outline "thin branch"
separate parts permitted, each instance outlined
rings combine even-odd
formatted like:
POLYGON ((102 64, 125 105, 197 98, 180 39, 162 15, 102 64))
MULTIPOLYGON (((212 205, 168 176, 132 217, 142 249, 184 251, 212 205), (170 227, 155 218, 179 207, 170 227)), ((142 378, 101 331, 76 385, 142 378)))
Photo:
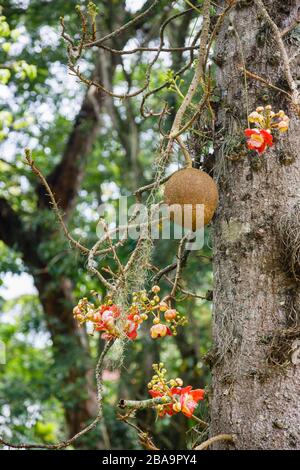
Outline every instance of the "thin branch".
POLYGON ((222 441, 226 441, 230 443, 230 444, 234 444, 234 439, 232 435, 226 434, 222 434, 215 436, 207 440, 198 446, 193 449, 194 450, 204 450, 208 448, 208 447, 216 442, 222 441))
MULTIPOLYGON (((159 49, 154 47, 153 48, 149 47, 137 47, 133 49, 129 50, 119 50, 111 48, 107 46, 101 45, 100 47, 108 52, 109 52, 116 55, 127 55, 134 54, 138 52, 158 52, 159 49)), ((163 53, 182 52, 200 49, 199 48, 199 46, 185 46, 183 47, 175 47, 163 48, 159 51, 163 53)))
POLYGON ((297 26, 300 22, 300 13, 297 18, 295 18, 293 22, 288 26, 281 31, 281 37, 283 37, 285 36, 297 26))
POLYGON ((175 298, 176 292, 180 278, 181 271, 182 267, 182 263, 184 258, 184 250, 186 242, 188 238, 189 234, 186 234, 181 240, 179 244, 177 256, 177 264, 176 269, 175 278, 172 289, 170 295, 171 298, 175 298))
MULTIPOLYGON (((102 240, 98 240, 89 252, 88 257, 87 267, 90 272, 97 277, 98 277, 99 281, 111 292, 115 290, 114 286, 102 275, 96 267, 96 263, 94 259, 94 258, 99 247, 102 242, 102 240)), ((110 250, 111 252, 111 248, 110 246, 110 250)))
MULTIPOLYGON (((145 91, 148 87, 150 83, 151 73, 153 67, 155 63, 156 63, 163 48, 165 40, 164 39, 164 32, 169 23, 175 19, 191 11, 191 9, 188 9, 174 15, 164 21, 160 28, 159 36, 160 42, 160 46, 156 49, 156 53, 154 57, 147 67, 144 84, 141 88, 130 93, 117 94, 112 91, 108 89, 100 83, 95 81, 96 80, 86 78, 80 71, 79 67, 75 65, 75 63, 70 60, 69 67, 70 71, 76 76, 84 83, 88 86, 94 86, 102 92, 106 94, 111 97, 121 99, 127 99, 135 97, 139 95, 145 91)), ((88 48, 88 44, 84 46, 88 48)))
POLYGON ((284 73, 289 86, 292 92, 292 102, 299 117, 300 115, 300 98, 298 89, 295 81, 292 75, 290 67, 288 54, 285 47, 280 30, 274 21, 273 21, 265 7, 265 6, 262 0, 254 0, 260 12, 273 31, 275 39, 278 45, 282 57, 284 73))
POLYGON ((203 79, 204 71, 203 67, 205 58, 206 47, 209 34, 210 18, 210 0, 204 0, 202 13, 203 15, 203 24, 200 37, 200 45, 195 72, 194 76, 190 84, 188 91, 176 114, 170 134, 170 139, 174 138, 180 129, 181 123, 187 109, 190 105, 199 85, 203 79))
POLYGON ((32 444, 28 443, 16 444, 13 443, 0 438, 0 444, 13 448, 20 449, 43 449, 56 450, 65 448, 69 446, 73 443, 78 439, 93 429, 99 423, 102 418, 103 414, 102 409, 102 395, 103 391, 102 378, 102 373, 104 362, 105 357, 107 354, 113 343, 113 340, 107 342, 99 358, 96 368, 97 397, 98 401, 98 410, 96 418, 87 426, 68 440, 62 441, 55 444, 32 444))
POLYGON ((138 437, 141 444, 146 450, 160 450, 160 449, 156 447, 148 433, 143 431, 135 424, 129 421, 128 419, 130 416, 130 412, 124 416, 119 414, 118 413, 117 417, 120 421, 124 422, 131 427, 138 433, 138 437))
MULTIPOLYGON (((146 118, 152 116, 159 116, 161 115, 163 111, 158 113, 153 113, 151 110, 148 114, 145 110, 145 104, 149 97, 157 93, 165 88, 170 85, 169 81, 168 81, 163 84, 151 90, 144 95, 141 103, 140 110, 142 117, 146 118)), ((190 52, 190 59, 188 63, 184 66, 174 73, 174 78, 176 78, 182 75, 185 71, 189 70, 193 63, 194 59, 194 52, 193 48, 190 52)), ((195 37, 192 43, 192 46, 194 46, 199 38, 200 34, 200 31, 195 37)))
POLYGON ((160 180, 159 181, 155 181, 138 189, 134 192, 134 195, 138 198, 145 192, 146 192, 154 188, 154 187, 156 188, 160 185, 164 184, 169 179, 171 175, 167 175, 169 176, 166 176, 160 180))
POLYGON ((52 205, 54 211, 61 226, 66 237, 74 247, 78 249, 85 254, 89 253, 89 249, 74 239, 71 234, 70 234, 64 221, 60 211, 54 195, 46 179, 39 169, 35 164, 32 158, 31 150, 25 148, 25 157, 26 159, 25 163, 29 165, 33 172, 40 180, 42 184, 46 190, 52 205))
POLYGON ((118 405, 121 409, 125 409, 126 408, 130 409, 139 410, 153 408, 159 405, 163 404, 167 404, 172 402, 172 399, 169 397, 157 397, 151 399, 143 400, 137 401, 139 400, 125 400, 121 399, 118 405))
POLYGON ((204 0, 202 11, 203 17, 203 23, 200 38, 200 44, 195 72, 186 94, 175 116, 169 136, 169 141, 164 153, 163 160, 167 162, 173 147, 174 140, 180 130, 181 124, 185 114, 191 103, 200 83, 204 83, 204 72, 205 74, 204 65, 207 42, 209 37, 210 15, 210 0, 204 0))
POLYGON ((209 426, 209 423, 206 422, 202 420, 193 414, 191 417, 195 421, 200 425, 203 427, 205 427, 205 428, 209 426))
POLYGON ((259 81, 263 83, 269 87, 275 90, 288 96, 291 101, 292 99, 292 95, 286 91, 272 84, 262 77, 248 70, 243 67, 240 67, 240 68, 247 76, 251 78, 259 81))
POLYGON ((161 0, 154 0, 150 7, 125 24, 114 31, 99 39, 95 41, 85 44, 85 47, 90 48, 94 46, 99 46, 104 42, 108 40, 116 37, 123 33, 125 31, 131 28, 136 25, 136 23, 140 22, 140 20, 144 19, 159 2, 161 0))
MULTIPOLYGON (((174 283, 167 275, 164 271, 168 272, 176 268, 177 266, 177 262, 172 264, 161 270, 155 266, 150 264, 149 266, 150 270, 157 272, 157 274, 154 278, 154 283, 158 283, 158 279, 163 278, 173 287, 174 283)), ((204 295, 196 294, 185 289, 178 285, 177 288, 184 296, 201 299, 201 300, 212 301, 211 292, 209 290, 205 296, 204 295)), ((171 298, 171 295, 169 295, 165 298, 167 299, 171 298)))

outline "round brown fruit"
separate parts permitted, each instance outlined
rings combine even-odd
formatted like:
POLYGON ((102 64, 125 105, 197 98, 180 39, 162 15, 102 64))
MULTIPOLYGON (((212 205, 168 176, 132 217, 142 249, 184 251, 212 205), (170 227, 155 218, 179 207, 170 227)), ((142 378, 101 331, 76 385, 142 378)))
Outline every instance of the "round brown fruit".
MULTIPOLYGON (((164 193, 165 197, 165 201, 169 206, 178 205, 183 206, 187 204, 191 205, 192 230, 200 229, 202 225, 202 220, 197 220, 197 205, 204 204, 204 225, 209 223, 213 216, 218 204, 218 192, 216 184, 212 178, 206 173, 198 169, 192 168, 186 168, 175 172, 169 179, 166 184, 164 193)), ((191 224, 190 217, 181 217, 181 209, 176 207, 171 210, 171 215, 175 223, 180 223, 185 227, 191 228, 191 224)))

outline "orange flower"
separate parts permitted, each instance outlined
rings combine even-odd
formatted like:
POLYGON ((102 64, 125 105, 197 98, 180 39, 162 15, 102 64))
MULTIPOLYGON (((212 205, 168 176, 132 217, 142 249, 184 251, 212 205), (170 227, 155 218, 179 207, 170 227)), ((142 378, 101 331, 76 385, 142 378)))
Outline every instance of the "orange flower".
POLYGON ((253 129, 247 128, 244 132, 246 137, 248 138, 247 143, 247 145, 248 149, 255 150, 260 154, 262 154, 268 146, 271 147, 273 146, 273 137, 269 131, 264 129, 253 129))
POLYGON ((115 323, 115 319, 119 317, 120 311, 116 305, 106 306, 108 305, 102 305, 97 312, 97 319, 100 318, 100 321, 97 321, 96 326, 96 331, 103 331, 102 338, 108 340, 119 335, 115 323))
POLYGON ((165 325, 161 323, 160 323, 153 325, 150 330, 151 337, 154 339, 161 338, 159 337, 164 337, 167 335, 171 336, 172 334, 170 329, 165 325))
POLYGON ((134 313, 128 315, 127 320, 125 326, 125 332, 128 338, 132 340, 136 339, 137 335, 137 330, 141 321, 140 322, 140 317, 138 314, 134 313))
POLYGON ((166 321, 170 321, 175 319, 177 314, 177 311, 174 309, 168 309, 164 314, 164 316, 166 320, 166 321))
MULTIPOLYGON (((174 415, 176 413, 173 409, 173 403, 167 403, 169 404, 165 404, 162 409, 161 408, 158 412, 159 417, 163 417, 167 414, 170 416, 174 415)), ((161 391, 153 390, 149 390, 149 394, 150 394, 152 398, 156 398, 165 396, 166 394, 161 391)))
MULTIPOLYGON (((187 386, 183 388, 181 387, 173 387, 169 390, 169 394, 174 400, 174 401, 163 406, 163 407, 158 413, 161 418, 167 414, 171 416, 181 411, 186 417, 190 418, 193 414, 196 407, 199 401, 204 399, 204 390, 198 389, 193 390, 191 386, 187 386)), ((149 394, 150 394, 152 398, 168 396, 168 392, 166 393, 156 390, 149 390, 149 394)))
POLYGON ((178 396, 178 401, 180 404, 180 410, 185 416, 190 417, 192 416, 197 405, 199 400, 203 400, 204 396, 204 390, 198 389, 192 390, 192 386, 187 386, 183 388, 179 387, 175 387, 171 389, 172 396, 178 396))

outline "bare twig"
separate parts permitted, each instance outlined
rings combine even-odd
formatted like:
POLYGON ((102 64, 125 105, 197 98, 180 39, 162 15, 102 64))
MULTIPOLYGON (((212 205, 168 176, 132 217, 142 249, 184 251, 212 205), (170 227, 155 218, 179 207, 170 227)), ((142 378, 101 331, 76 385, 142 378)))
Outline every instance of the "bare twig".
POLYGON ((200 44, 195 72, 186 94, 175 116, 169 136, 169 141, 164 153, 164 160, 166 163, 169 159, 170 154, 172 150, 174 141, 178 134, 185 114, 191 103, 200 83, 204 83, 204 75, 205 71, 204 69, 206 48, 209 35, 210 17, 210 0, 204 0, 202 11, 203 17, 203 23, 200 36, 200 44))
POLYGON ((269 87, 277 91, 286 95, 291 101, 292 99, 292 95, 285 90, 274 85, 262 77, 242 67, 239 68, 249 77, 263 83, 269 87))
POLYGON ((142 431, 137 425, 129 421, 130 413, 129 413, 124 416, 119 414, 117 416, 120 421, 124 422, 131 427, 138 433, 138 437, 141 444, 146 450, 159 450, 153 442, 152 439, 147 432, 142 431))
POLYGON ((193 449, 194 450, 204 450, 208 448, 208 447, 216 442, 221 441, 226 441, 230 443, 230 444, 234 444, 234 439, 232 435, 226 434, 222 434, 215 436, 207 440, 198 446, 193 449))
POLYGON ((190 234, 186 234, 181 240, 178 247, 177 260, 177 264, 176 269, 175 278, 172 289, 170 295, 171 298, 174 298, 176 294, 176 290, 177 290, 181 272, 183 259, 184 259, 184 248, 189 235, 190 234))
POLYGON ((134 192, 134 195, 138 198, 145 192, 146 192, 154 188, 155 186, 156 188, 160 185, 164 184, 169 179, 171 175, 167 175, 169 176, 166 176, 160 180, 159 181, 155 181, 138 189, 134 192))
POLYGON ((102 373, 104 362, 105 357, 107 354, 113 343, 113 341, 108 341, 105 346, 99 358, 96 368, 97 397, 98 403, 98 410, 96 418, 87 426, 79 432, 72 437, 67 440, 59 442, 55 444, 32 444, 28 443, 16 444, 5 440, 0 437, 0 444, 13 448, 22 449, 43 449, 56 450, 65 448, 71 445, 81 437, 93 429, 101 420, 103 415, 102 408, 102 395, 103 391, 102 384, 102 373))
POLYGON ((25 148, 25 154, 26 162, 31 168, 34 174, 36 174, 45 188, 49 197, 51 203, 54 211, 61 226, 66 237, 75 248, 79 249, 82 253, 87 254, 89 253, 89 249, 74 239, 71 234, 70 234, 64 221, 60 211, 54 195, 46 179, 39 169, 35 164, 32 158, 31 150, 25 148))
POLYGON ((191 417, 193 420, 197 422, 200 426, 205 427, 205 428, 209 426, 209 423, 206 422, 202 420, 193 414, 191 417))
POLYGON ((90 48, 94 46, 99 46, 104 42, 108 40, 116 37, 123 33, 125 31, 133 27, 134 26, 149 14, 154 7, 158 4, 160 0, 154 0, 150 7, 122 26, 114 31, 99 39, 95 41, 85 44, 85 47, 90 48))
POLYGON ((281 31, 281 37, 283 37, 285 36, 297 26, 300 22, 300 13, 297 18, 295 18, 293 22, 288 26, 281 31))

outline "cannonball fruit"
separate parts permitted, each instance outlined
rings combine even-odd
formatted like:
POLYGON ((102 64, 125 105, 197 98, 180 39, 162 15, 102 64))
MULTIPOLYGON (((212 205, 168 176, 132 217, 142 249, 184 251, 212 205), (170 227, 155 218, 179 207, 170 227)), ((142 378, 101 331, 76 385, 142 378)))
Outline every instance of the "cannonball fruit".
POLYGON ((175 223, 181 223, 184 227, 191 228, 191 224, 193 230, 199 229, 203 226, 203 222, 202 218, 197 217, 197 205, 204 205, 204 225, 208 224, 212 218, 217 207, 218 201, 218 192, 217 187, 213 179, 206 173, 198 169, 189 167, 175 172, 169 179, 166 184, 164 193, 165 201, 170 207, 171 216, 175 223), (191 211, 187 212, 188 216, 180 216, 187 213, 181 209, 186 205, 191 205, 191 211), (177 205, 177 208, 172 208, 173 205, 177 205))

